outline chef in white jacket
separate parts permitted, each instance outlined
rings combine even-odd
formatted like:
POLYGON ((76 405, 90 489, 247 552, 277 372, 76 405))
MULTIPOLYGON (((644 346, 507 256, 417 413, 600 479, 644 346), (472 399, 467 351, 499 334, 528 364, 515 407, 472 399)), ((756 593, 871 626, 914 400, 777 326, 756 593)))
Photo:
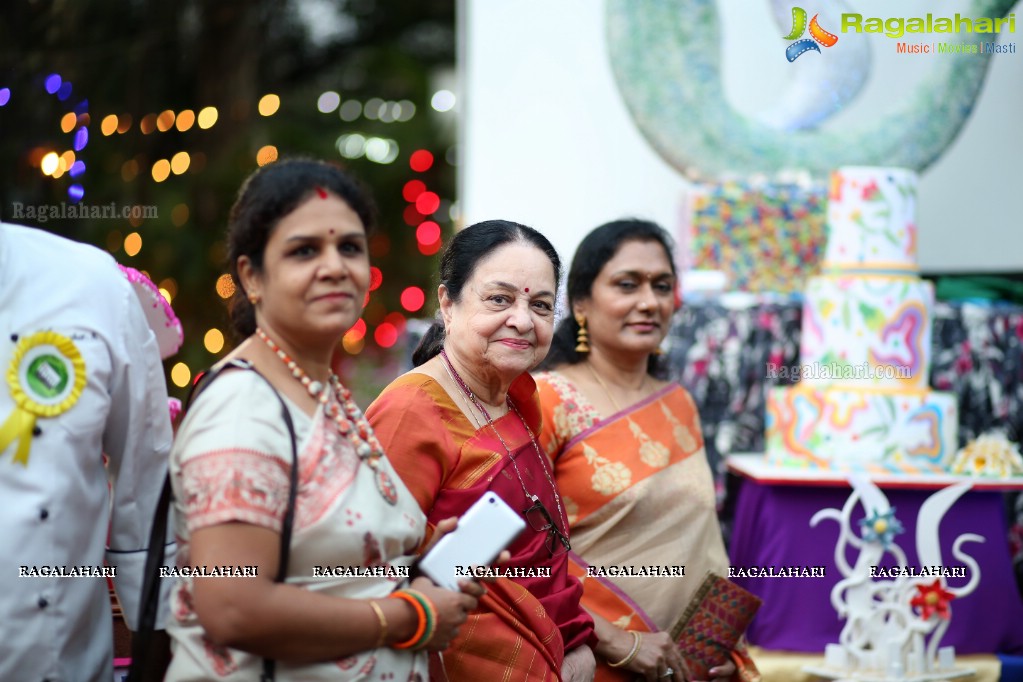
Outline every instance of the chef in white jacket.
POLYGON ((112 617, 105 575, 111 575, 129 627, 134 629, 151 520, 165 475, 172 436, 165 381, 157 344, 137 296, 108 253, 40 230, 0 223, 0 680, 37 681, 88 681, 112 679, 112 617))

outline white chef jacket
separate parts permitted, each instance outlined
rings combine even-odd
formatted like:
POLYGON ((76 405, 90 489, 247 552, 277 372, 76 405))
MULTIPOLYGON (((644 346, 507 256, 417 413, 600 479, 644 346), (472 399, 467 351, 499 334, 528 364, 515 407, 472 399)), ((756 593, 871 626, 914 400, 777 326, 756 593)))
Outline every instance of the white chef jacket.
MULTIPOLYGON (((164 375, 155 337, 147 325, 141 304, 112 258, 101 250, 34 229, 0 223, 0 425, 15 409, 8 373, 18 341, 49 330, 70 339, 84 360, 86 383, 78 400, 61 415, 37 418, 27 466, 14 461, 16 442, 0 451, 0 680, 105 681, 112 679, 112 621, 107 582, 103 577, 20 577, 23 567, 65 567, 109 565, 116 568, 114 584, 129 626, 134 629, 152 516, 165 476, 172 437, 164 375), (109 467, 104 467, 102 453, 109 455, 109 467)), ((168 547, 169 564, 173 564, 173 547, 168 547)))

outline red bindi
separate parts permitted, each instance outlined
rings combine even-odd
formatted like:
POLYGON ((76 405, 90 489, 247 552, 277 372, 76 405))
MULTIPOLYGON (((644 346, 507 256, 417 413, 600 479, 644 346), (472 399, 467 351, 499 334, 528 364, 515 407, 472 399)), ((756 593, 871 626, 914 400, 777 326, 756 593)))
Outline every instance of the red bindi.
POLYGON ((528 287, 524 289, 525 293, 528 293, 530 291, 528 287))
POLYGON ((318 195, 321 199, 327 199, 328 197, 328 193, 322 187, 316 186, 315 189, 318 195))

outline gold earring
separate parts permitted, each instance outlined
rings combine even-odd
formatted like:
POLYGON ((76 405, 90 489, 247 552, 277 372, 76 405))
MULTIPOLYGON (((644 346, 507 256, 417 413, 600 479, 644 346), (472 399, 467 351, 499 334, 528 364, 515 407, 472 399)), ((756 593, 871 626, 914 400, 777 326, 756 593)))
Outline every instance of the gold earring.
POLYGON ((260 301, 260 296, 257 294, 253 293, 248 296, 248 300, 253 306, 257 305, 260 301))
POLYGON ((584 315, 580 314, 576 314, 574 317, 579 327, 577 334, 577 345, 575 348, 575 352, 585 354, 590 352, 590 348, 588 344, 588 334, 586 326, 586 319, 584 315))

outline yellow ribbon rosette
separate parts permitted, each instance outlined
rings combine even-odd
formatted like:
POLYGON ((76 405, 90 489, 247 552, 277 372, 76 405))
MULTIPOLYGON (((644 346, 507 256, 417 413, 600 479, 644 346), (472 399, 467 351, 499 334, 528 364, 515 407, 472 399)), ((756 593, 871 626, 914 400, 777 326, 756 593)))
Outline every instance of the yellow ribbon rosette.
POLYGON ((0 427, 0 454, 13 442, 18 441, 13 461, 27 467, 34 427, 37 417, 52 418, 65 412, 77 402, 86 383, 86 366, 80 352, 70 339, 51 331, 42 331, 21 339, 15 349, 6 377, 15 408, 0 427))

